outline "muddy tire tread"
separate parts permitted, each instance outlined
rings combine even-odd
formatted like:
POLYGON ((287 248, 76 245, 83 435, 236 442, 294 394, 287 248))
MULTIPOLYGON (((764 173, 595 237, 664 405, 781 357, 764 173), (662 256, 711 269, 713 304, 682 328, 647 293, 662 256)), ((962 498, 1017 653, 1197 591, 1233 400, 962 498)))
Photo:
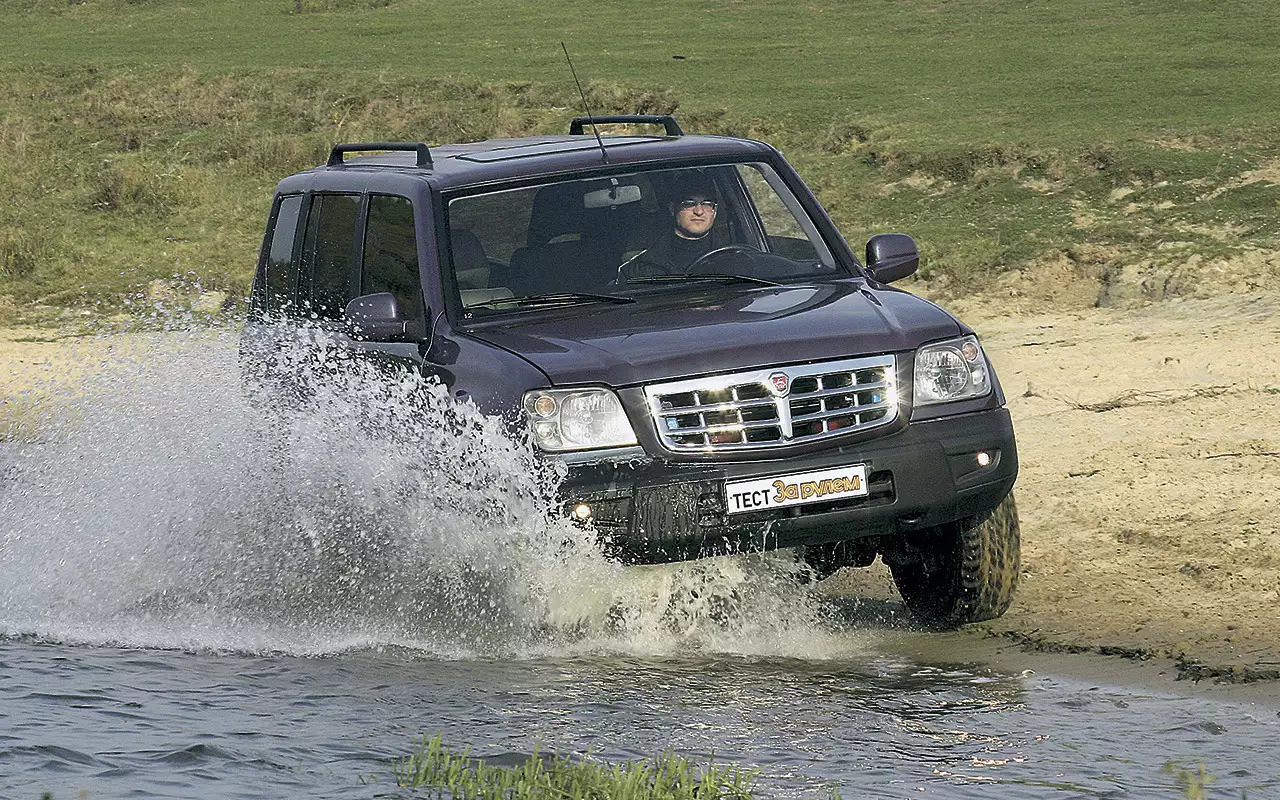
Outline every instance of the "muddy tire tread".
POLYGON ((891 565, 895 581, 909 610, 921 622, 935 627, 946 628, 997 618, 1010 607, 1017 586, 1020 569, 1020 531, 1014 495, 1010 494, 989 513, 957 522, 951 531, 944 532, 940 542, 954 546, 954 550, 944 555, 943 574, 931 577, 945 582, 945 586, 931 585, 922 579, 921 568, 915 565, 891 565))
POLYGON ((961 594, 956 607, 956 624, 994 619, 1002 615, 1011 605, 1020 572, 1020 531, 1015 502, 1011 493, 987 517, 976 524, 961 526, 962 570, 960 584, 961 594))

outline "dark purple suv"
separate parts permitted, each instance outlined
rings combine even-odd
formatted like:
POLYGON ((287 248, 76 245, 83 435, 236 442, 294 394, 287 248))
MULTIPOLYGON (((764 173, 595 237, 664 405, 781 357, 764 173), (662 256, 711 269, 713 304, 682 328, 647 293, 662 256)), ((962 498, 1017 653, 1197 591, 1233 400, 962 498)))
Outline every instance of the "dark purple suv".
POLYGON ((1019 571, 1018 522, 1011 491, 1018 471, 1014 433, 994 371, 973 332, 944 309, 888 284, 917 270, 918 251, 910 236, 889 233, 871 237, 861 264, 818 202, 777 150, 759 141, 683 134, 672 117, 626 116, 575 119, 568 134, 428 147, 419 143, 372 143, 335 146, 328 164, 288 177, 277 188, 256 278, 246 343, 272 336, 281 321, 343 331, 352 345, 434 377, 487 413, 517 414, 542 452, 569 465, 561 492, 566 513, 594 530, 609 549, 633 561, 665 561, 792 546, 820 578, 842 567, 886 561, 909 610, 929 624, 951 625, 999 616, 1010 604, 1019 571), (589 125, 662 125, 662 135, 590 135, 589 125))

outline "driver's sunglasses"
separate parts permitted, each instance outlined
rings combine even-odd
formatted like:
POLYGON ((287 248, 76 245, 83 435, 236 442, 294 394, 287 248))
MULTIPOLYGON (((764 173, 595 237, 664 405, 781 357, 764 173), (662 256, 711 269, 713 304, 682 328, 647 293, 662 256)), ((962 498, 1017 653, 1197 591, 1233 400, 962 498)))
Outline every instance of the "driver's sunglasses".
POLYGON ((679 201, 677 205, 680 210, 690 210, 699 207, 703 207, 713 212, 717 209, 717 202, 707 199, 694 199, 690 198, 679 201))

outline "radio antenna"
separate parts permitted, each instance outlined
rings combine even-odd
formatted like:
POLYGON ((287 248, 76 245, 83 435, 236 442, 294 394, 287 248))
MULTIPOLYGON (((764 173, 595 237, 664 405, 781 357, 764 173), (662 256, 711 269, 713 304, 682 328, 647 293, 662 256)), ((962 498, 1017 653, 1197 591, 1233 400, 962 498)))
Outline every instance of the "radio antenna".
POLYGON ((591 126, 599 147, 602 157, 603 164, 609 164, 608 156, 593 115, 587 103, 586 97, 573 65, 566 46, 562 40, 561 45, 570 68, 573 77, 581 98, 584 110, 591 121, 591 126))

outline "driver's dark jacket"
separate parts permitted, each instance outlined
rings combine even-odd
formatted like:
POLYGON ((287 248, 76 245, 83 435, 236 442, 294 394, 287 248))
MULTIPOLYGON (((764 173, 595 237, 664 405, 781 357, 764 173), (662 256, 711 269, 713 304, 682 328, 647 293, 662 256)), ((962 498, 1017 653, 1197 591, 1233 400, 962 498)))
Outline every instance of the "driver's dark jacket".
POLYGON ((713 237, 709 234, 700 239, 693 240, 680 237, 671 231, 667 236, 659 238, 653 245, 635 256, 623 266, 621 271, 624 277, 651 277, 688 274, 690 267, 697 259, 716 248, 713 237))

